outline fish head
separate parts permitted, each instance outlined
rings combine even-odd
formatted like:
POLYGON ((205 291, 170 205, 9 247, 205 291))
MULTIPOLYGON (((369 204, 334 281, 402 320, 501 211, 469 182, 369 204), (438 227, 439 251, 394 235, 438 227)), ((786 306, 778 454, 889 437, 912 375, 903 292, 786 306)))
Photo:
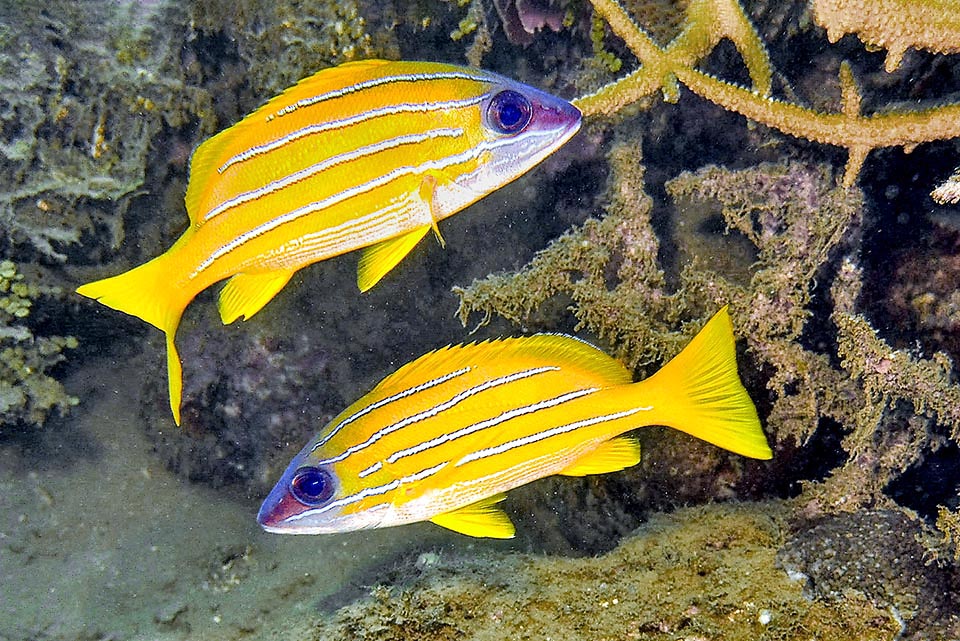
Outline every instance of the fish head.
POLYGON ((484 72, 489 77, 485 92, 475 108, 479 110, 471 120, 479 122, 479 126, 466 128, 473 140, 474 149, 480 152, 475 168, 455 176, 447 188, 451 193, 446 195, 442 186, 437 199, 442 203, 447 200, 456 205, 440 206, 439 218, 451 215, 467 203, 492 192, 524 174, 562 146, 580 130, 582 114, 572 103, 536 88, 493 73, 484 72))
POLYGON ((318 534, 344 532, 378 527, 383 516, 378 510, 365 510, 354 501, 346 497, 347 492, 334 464, 325 462, 316 455, 314 444, 310 442, 291 462, 262 504, 257 516, 258 523, 268 532, 284 534, 318 534))

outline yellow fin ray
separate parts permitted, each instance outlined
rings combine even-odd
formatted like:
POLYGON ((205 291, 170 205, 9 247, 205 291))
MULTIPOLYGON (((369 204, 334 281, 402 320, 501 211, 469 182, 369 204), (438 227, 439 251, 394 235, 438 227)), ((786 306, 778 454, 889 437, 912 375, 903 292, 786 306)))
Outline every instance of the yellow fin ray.
POLYGON ((638 405, 644 405, 651 399, 656 399, 656 422, 679 430, 732 452, 748 457, 760 459, 772 459, 772 453, 763 431, 754 405, 742 384, 738 374, 732 325, 726 306, 716 314, 681 352, 651 377, 635 385, 638 405))
POLYGON ((357 283, 361 292, 365 292, 371 288, 390 271, 409 253, 431 228, 431 225, 425 225, 405 234, 382 241, 363 250, 358 266, 357 283))
POLYGON ((505 494, 499 493, 453 511, 434 516, 429 520, 435 524, 462 534, 475 537, 498 538, 502 539, 513 538, 515 531, 514 525, 504 511, 495 505, 505 498, 505 494))
POLYGON ((171 411, 176 425, 180 426, 181 420, 181 413, 180 408, 182 400, 182 365, 177 352, 174 341, 175 332, 168 332, 166 336, 167 360, 168 384, 168 392, 171 411))
POLYGON ((598 447, 579 459, 559 473, 568 476, 582 476, 620 471, 639 463, 641 456, 640 444, 635 437, 624 436, 611 439, 603 443, 598 447))
POLYGON ((248 320, 273 298, 289 281, 295 271, 283 270, 276 270, 268 272, 252 273, 240 273, 233 276, 219 293, 218 308, 222 321, 226 326, 242 316, 244 320, 248 320))

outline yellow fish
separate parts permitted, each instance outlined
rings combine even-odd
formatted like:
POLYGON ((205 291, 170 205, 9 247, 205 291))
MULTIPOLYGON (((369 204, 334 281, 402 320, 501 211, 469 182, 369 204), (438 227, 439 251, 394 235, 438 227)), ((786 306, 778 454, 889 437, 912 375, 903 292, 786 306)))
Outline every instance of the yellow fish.
POLYGON ((515 531, 510 519, 496 505, 510 489, 553 474, 578 476, 618 471, 640 462, 639 443, 626 432, 648 425, 667 425, 744 456, 768 460, 772 455, 753 404, 738 377, 731 323, 726 308, 717 313, 679 355, 648 379, 635 383, 622 365, 593 346, 570 336, 550 334, 447 347, 427 354, 399 369, 335 418, 292 461, 259 510, 258 521, 267 532, 313 534, 392 526, 426 520, 473 537, 511 538, 515 531))
POLYGON ((568 102, 491 72, 437 63, 372 60, 350 63, 322 71, 298 83, 233 126, 201 144, 192 157, 185 202, 191 225, 166 253, 124 274, 80 286, 78 293, 145 320, 166 333, 169 393, 172 412, 178 425, 181 393, 181 364, 173 342, 184 308, 201 290, 228 277, 217 304, 224 324, 251 317, 278 293, 297 270, 309 264, 363 247, 357 279, 361 292, 370 288, 398 263, 436 223, 525 173, 572 137, 580 127, 580 112, 568 102))

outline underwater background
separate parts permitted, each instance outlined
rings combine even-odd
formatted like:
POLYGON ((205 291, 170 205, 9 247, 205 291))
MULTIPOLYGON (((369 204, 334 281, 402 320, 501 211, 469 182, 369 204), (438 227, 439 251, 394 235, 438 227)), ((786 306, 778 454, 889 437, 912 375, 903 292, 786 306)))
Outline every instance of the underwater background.
POLYGON ((0 620, 0 640, 55 639, 959 639, 960 395, 954 362, 960 351, 960 189, 949 179, 960 160, 959 12, 925 23, 922 1, 802 2, 539 0, 343 1, 0 1, 0 620), (306 268, 251 322, 220 325, 213 287, 188 308, 177 337, 184 368, 183 426, 170 421, 161 333, 72 293, 79 284, 123 271, 164 251, 188 223, 183 201, 191 150, 300 78, 331 65, 372 56, 478 65, 572 100, 586 113, 584 131, 540 166, 441 225, 446 248, 429 239, 369 293, 356 292, 356 255, 341 256, 306 268), (325 423, 389 372, 430 349, 454 342, 542 331, 572 332, 603 347, 643 378, 680 350, 707 318, 728 302, 739 341, 740 368, 774 450, 773 461, 749 461, 665 428, 641 429, 643 461, 625 472, 582 478, 551 477, 511 492, 504 505, 518 529, 511 542, 472 539, 426 524, 324 537, 267 535, 255 524, 256 509, 294 453, 325 423))

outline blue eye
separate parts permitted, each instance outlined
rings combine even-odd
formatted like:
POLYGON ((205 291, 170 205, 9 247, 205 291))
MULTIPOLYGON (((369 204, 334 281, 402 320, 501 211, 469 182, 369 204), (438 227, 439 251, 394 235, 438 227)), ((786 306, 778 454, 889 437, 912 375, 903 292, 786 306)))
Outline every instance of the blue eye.
POLYGON ((330 499, 334 491, 333 479, 329 472, 315 467, 303 467, 296 471, 290 483, 291 491, 297 500, 306 505, 319 505, 330 499))
POLYGON ((488 121, 493 128, 502 134, 514 134, 524 129, 530 122, 533 110, 531 103, 526 97, 516 91, 504 90, 495 95, 491 100, 487 109, 488 121))

